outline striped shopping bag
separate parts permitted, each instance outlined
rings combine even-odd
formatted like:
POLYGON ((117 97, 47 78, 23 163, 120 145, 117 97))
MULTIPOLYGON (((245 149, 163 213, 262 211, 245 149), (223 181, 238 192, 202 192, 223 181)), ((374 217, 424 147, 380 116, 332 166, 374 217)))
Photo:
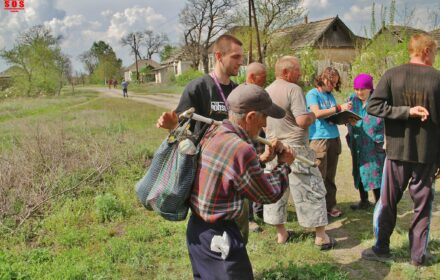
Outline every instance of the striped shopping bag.
POLYGON ((200 139, 203 137, 198 137, 197 141, 193 141, 186 133, 189 126, 189 120, 183 123, 164 140, 156 152, 152 160, 150 167, 142 179, 137 183, 135 187, 137 195, 143 205, 147 208, 151 207, 157 213, 167 220, 174 221, 178 221, 185 220, 189 209, 189 204, 188 202, 197 168, 198 154, 200 150, 200 139), (189 140, 194 143, 194 154, 183 153, 179 147, 180 142, 189 140))

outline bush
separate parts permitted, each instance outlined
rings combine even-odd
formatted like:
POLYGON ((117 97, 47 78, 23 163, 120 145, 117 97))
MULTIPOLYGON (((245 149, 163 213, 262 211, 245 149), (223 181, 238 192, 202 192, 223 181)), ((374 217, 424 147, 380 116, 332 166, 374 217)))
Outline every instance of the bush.
POLYGON ((100 222, 112 221, 125 215, 125 211, 116 198, 113 194, 107 193, 99 196, 95 197, 95 201, 96 213, 98 218, 100 222))
POLYGON ((182 74, 176 77, 176 83, 180 86, 185 86, 191 81, 204 75, 203 73, 197 70, 191 69, 184 71, 182 74))

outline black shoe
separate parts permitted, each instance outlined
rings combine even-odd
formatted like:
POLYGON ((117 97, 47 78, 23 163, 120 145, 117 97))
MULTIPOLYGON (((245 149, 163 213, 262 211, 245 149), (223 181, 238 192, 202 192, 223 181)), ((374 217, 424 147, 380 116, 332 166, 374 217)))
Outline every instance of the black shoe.
POLYGON ((360 201, 358 204, 350 205, 350 208, 353 210, 366 210, 371 208, 372 206, 372 204, 368 201, 360 201))
POLYGON ((386 263, 392 261, 392 257, 390 253, 379 253, 374 251, 373 248, 370 248, 363 251, 362 250, 361 257, 366 260, 382 262, 386 263))

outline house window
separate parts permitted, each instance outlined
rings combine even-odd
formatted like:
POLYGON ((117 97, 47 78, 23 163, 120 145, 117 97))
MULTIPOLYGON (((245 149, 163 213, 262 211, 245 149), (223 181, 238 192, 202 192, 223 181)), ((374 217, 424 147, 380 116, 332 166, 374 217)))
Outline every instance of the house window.
POLYGON ((178 67, 176 63, 174 63, 174 74, 176 75, 180 74, 178 72, 178 67))
POLYGON ((335 23, 333 26, 333 31, 335 31, 336 33, 337 29, 337 25, 335 23))

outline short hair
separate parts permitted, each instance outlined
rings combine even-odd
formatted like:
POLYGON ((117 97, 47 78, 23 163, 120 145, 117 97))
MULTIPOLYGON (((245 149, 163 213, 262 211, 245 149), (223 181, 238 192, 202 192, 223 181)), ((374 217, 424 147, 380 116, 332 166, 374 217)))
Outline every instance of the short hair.
POLYGON ((247 76, 252 73, 254 74, 259 73, 266 72, 266 66, 264 64, 257 62, 252 62, 247 66, 246 71, 247 76))
POLYGON ((335 90, 338 91, 340 90, 341 82, 340 75, 337 69, 336 69, 332 67, 326 67, 321 73, 321 74, 316 77, 315 78, 315 86, 317 87, 321 87, 325 85, 324 79, 325 80, 327 80, 332 81, 334 77, 338 76, 338 81, 334 87, 335 90))
POLYGON ((296 66, 299 66, 299 59, 294 56, 284 56, 280 58, 279 58, 276 63, 275 66, 275 76, 277 77, 281 77, 283 73, 284 70, 288 69, 292 69, 296 66))
POLYGON ((410 55, 413 56, 421 56, 425 48, 431 49, 432 50, 436 50, 437 46, 436 42, 433 39, 433 38, 426 34, 420 33, 411 36, 410 40, 408 44, 408 50, 410 55))
POLYGON ((213 52, 220 52, 223 54, 224 54, 228 53, 231 49, 232 42, 240 46, 242 46, 242 42, 240 40, 233 36, 228 34, 224 34, 217 38, 213 46, 213 52))

